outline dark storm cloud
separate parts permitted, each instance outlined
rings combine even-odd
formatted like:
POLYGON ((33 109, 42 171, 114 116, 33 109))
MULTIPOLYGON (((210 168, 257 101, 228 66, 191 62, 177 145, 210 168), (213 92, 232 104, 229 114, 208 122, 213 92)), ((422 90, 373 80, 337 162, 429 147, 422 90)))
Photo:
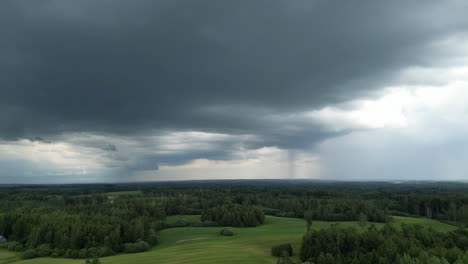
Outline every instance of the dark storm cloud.
POLYGON ((467 3, 462 1, 253 1, 70 1, 0 1, 0 57, 0 137, 7 139, 42 136, 46 138, 66 132, 88 132, 130 135, 160 129, 214 131, 236 134, 257 134, 263 139, 249 144, 254 146, 271 145, 297 148, 334 135, 315 125, 293 129, 264 117, 263 112, 283 114, 312 109, 366 95, 381 84, 389 82, 392 73, 407 66, 431 64, 436 52, 427 44, 461 32, 468 26, 466 17, 467 3), (206 111, 220 106, 231 107, 231 111, 206 111), (245 106, 252 110, 244 115, 245 106))
POLYGON ((111 144, 108 144, 104 146, 103 145, 102 149, 108 151, 118 151, 117 147, 115 145, 111 144))
POLYGON ((52 143, 52 142, 41 137, 37 137, 37 136, 33 138, 28 139, 32 142, 41 142, 48 143, 52 143))

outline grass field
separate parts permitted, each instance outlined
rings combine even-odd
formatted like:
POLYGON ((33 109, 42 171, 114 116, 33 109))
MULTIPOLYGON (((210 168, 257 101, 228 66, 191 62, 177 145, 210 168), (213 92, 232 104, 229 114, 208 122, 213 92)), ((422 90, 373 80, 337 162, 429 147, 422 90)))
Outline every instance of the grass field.
POLYGON ((424 226, 433 228, 435 230, 442 232, 448 232, 457 229, 457 227, 453 225, 446 224, 436 220, 425 219, 421 218, 414 218, 406 217, 394 216, 393 218, 397 223, 416 224, 422 225, 424 226))
POLYGON ((5 249, 0 249, 0 264, 4 264, 13 263, 19 260, 19 258, 17 254, 13 252, 10 252, 5 249))
MULTIPOLYGON (((270 247, 282 243, 292 243, 295 253, 299 250, 301 239, 306 227, 305 221, 298 219, 267 216, 265 224, 259 227, 247 228, 232 228, 236 235, 230 237, 225 237, 218 235, 220 227, 194 227, 172 228, 164 230, 159 233, 160 244, 147 252, 135 254, 123 254, 100 259, 103 264, 122 264, 145 263, 172 264, 189 263, 194 264, 219 263, 272 264, 276 259, 270 256, 270 247)), ((23 264, 83 264, 85 260, 56 259, 52 258, 41 258, 23 261, 19 260, 14 253, 0 251, 0 264, 12 263, 23 264)), ((395 217, 395 225, 402 223, 422 224, 443 232, 454 230, 456 227, 433 220, 402 217, 395 217)), ((338 224, 344 227, 354 227, 360 230, 368 228, 369 224, 362 228, 355 222, 339 222, 338 224)), ((313 229, 321 229, 330 226, 333 222, 314 221, 313 229)), ((179 219, 196 220, 200 216, 174 216, 168 218, 168 221, 175 221, 179 219)), ((375 224, 379 228, 384 224, 375 224)))

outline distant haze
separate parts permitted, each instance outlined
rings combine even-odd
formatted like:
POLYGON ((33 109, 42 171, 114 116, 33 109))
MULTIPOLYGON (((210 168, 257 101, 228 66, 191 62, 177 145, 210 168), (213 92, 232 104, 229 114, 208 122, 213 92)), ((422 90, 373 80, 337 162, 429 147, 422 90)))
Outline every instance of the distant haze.
POLYGON ((0 7, 0 183, 68 183, 210 179, 362 179, 467 180, 468 165, 468 1, 371 1, 199 0, 136 1, 52 0, 35 1, 17 0, 2 0, 0 7))

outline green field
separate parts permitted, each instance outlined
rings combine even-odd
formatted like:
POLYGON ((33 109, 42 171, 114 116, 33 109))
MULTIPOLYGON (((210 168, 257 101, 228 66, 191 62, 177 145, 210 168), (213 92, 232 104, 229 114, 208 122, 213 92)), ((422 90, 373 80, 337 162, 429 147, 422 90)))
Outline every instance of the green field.
POLYGON ((17 254, 13 252, 10 252, 4 249, 0 249, 0 264, 6 264, 15 262, 19 260, 19 258, 17 254))
POLYGON ((393 216, 393 218, 397 223, 416 224, 422 225, 428 227, 430 227, 435 230, 442 232, 449 232, 454 230, 458 228, 457 227, 453 225, 446 224, 436 220, 433 220, 421 218, 413 218, 407 217, 393 216))
MULTIPOLYGON (((187 263, 195 264, 208 263, 247 263, 270 264, 275 262, 275 258, 270 256, 270 247, 282 243, 292 243, 295 251, 298 252, 302 236, 305 232, 306 224, 302 219, 267 216, 265 224, 259 227, 245 228, 232 228, 236 235, 230 237, 225 237, 218 235, 220 227, 192 227, 172 228, 164 230, 159 233, 160 244, 147 252, 135 254, 123 254, 104 258, 100 261, 105 264, 162 263, 172 264, 187 263)), ((12 263, 23 264, 83 264, 84 260, 41 258, 22 261, 18 260, 14 253, 0 251, 0 264, 12 263)), ((421 224, 442 232, 453 231, 456 227, 433 220, 402 217, 395 217, 395 225, 402 223, 421 224)), ((319 229, 330 226, 333 222, 313 221, 313 229, 319 229)), ((171 222, 179 219, 192 220, 197 220, 200 216, 174 216, 167 219, 171 222)), ((363 230, 356 222, 339 222, 338 224, 344 227, 354 227, 363 230)), ((375 224, 379 228, 384 224, 375 224)), ((363 228, 368 228, 368 224, 363 228)))

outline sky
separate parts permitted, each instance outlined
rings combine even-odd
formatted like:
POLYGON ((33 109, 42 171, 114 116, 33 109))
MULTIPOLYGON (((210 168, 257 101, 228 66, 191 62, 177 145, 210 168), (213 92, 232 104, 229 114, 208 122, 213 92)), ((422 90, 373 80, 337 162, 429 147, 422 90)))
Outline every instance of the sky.
POLYGON ((468 2, 464 0, 393 1, 247 0, 160 0, 156 1, 104 0, 2 0, 0 7, 0 183, 78 183, 226 179, 412 180, 468 180, 468 2))

